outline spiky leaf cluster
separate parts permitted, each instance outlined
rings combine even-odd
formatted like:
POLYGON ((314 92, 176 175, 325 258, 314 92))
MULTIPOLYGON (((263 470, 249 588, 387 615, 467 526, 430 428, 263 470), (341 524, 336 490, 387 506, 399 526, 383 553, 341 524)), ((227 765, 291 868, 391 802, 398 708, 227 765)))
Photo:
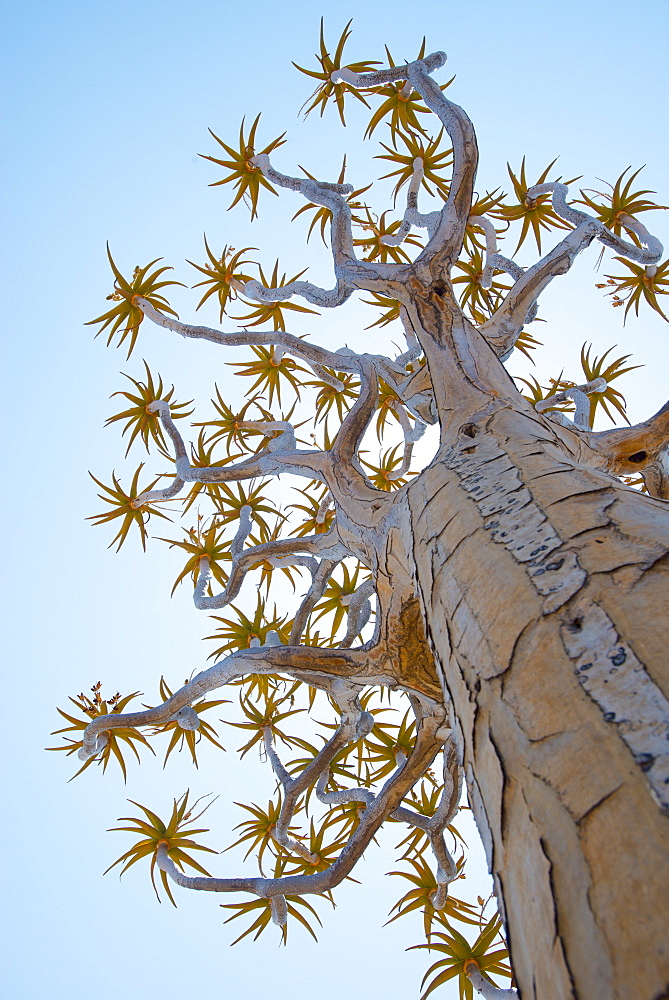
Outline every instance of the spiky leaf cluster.
POLYGON ((106 331, 108 347, 118 335, 118 348, 128 339, 128 348, 127 357, 129 358, 135 346, 140 326, 145 317, 133 300, 137 297, 141 297, 149 301, 153 306, 170 315, 177 315, 159 290, 182 283, 160 278, 173 268, 166 266, 152 270, 161 258, 156 258, 143 267, 135 267, 131 280, 126 279, 117 267, 107 246, 107 255, 115 279, 114 290, 106 299, 119 303, 86 325, 101 324, 96 336, 106 331))
POLYGON ((256 149, 256 134, 261 115, 258 113, 247 135, 245 131, 245 118, 241 123, 237 147, 230 146, 210 130, 211 135, 227 155, 228 159, 221 159, 213 156, 200 154, 206 159, 224 168, 226 172, 223 178, 213 182, 211 186, 216 186, 232 183, 235 190, 235 194, 229 208, 233 208, 238 202, 243 201, 250 208, 252 220, 258 215, 258 201, 261 189, 265 189, 276 195, 276 190, 252 161, 255 155, 270 154, 285 142, 284 133, 269 142, 261 149, 256 149))
MULTIPOLYGON (((130 695, 122 696, 118 693, 106 699, 101 695, 102 683, 98 682, 91 687, 92 697, 82 692, 78 696, 68 698, 78 714, 73 715, 59 708, 58 712, 70 725, 55 731, 50 735, 75 734, 62 737, 65 742, 56 747, 50 747, 49 750, 65 751, 68 756, 79 751, 83 745, 82 739, 76 739, 76 735, 81 735, 89 723, 97 717, 109 714, 119 714, 125 711, 130 702, 139 696, 140 692, 134 692, 130 695)), ((153 751, 145 736, 135 727, 121 727, 110 732, 103 748, 98 757, 87 759, 73 777, 80 774, 95 762, 101 765, 104 773, 111 761, 116 761, 123 775, 124 782, 127 778, 127 770, 123 751, 130 749, 139 762, 138 746, 143 746, 153 751)))
MULTIPOLYGON (((188 790, 179 799, 175 799, 169 820, 165 822, 154 812, 137 802, 128 800, 145 814, 139 817, 119 817, 119 821, 126 821, 133 825, 112 828, 113 830, 131 833, 139 838, 132 846, 106 869, 105 874, 118 865, 122 865, 121 876, 132 866, 145 858, 150 859, 150 877, 156 896, 160 899, 155 880, 157 853, 159 846, 166 845, 168 855, 180 869, 190 868, 205 876, 210 874, 192 855, 193 851, 216 853, 214 849, 202 845, 193 839, 196 835, 208 832, 206 828, 198 828, 187 826, 197 821, 208 806, 193 816, 198 801, 188 808, 188 790)), ((164 889, 171 903, 177 907, 166 873, 160 870, 160 878, 164 889)))

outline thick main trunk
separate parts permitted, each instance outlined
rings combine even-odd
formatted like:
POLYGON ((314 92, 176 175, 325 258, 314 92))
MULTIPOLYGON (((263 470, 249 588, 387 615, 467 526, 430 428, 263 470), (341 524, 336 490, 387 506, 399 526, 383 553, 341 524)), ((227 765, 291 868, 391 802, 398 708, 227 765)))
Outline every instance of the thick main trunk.
POLYGON ((669 936, 666 929, 669 892, 669 736, 668 629, 669 514, 665 505, 626 488, 608 475, 578 465, 573 433, 507 406, 464 426, 441 450, 437 460, 408 487, 418 589, 429 639, 446 693, 455 707, 470 796, 507 923, 513 966, 523 1000, 657 1000, 669 993, 669 936))

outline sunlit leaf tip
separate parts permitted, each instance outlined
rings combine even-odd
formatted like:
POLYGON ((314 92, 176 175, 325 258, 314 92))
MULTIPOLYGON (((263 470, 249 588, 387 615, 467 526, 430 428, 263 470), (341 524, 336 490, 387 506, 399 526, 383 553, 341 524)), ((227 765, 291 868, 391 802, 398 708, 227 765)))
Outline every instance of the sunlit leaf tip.
POLYGON ((136 297, 144 298, 159 311, 176 317, 177 315, 159 290, 172 285, 184 286, 181 282, 170 280, 160 280, 164 274, 173 268, 165 266, 150 270, 163 258, 156 258, 143 267, 135 267, 132 278, 128 281, 117 267, 107 245, 108 258, 115 278, 114 289, 107 299, 117 303, 109 311, 90 321, 85 325, 102 324, 96 335, 108 330, 107 347, 111 344, 115 336, 119 334, 117 348, 128 338, 128 359, 133 352, 140 326, 144 318, 144 314, 134 301, 136 297))

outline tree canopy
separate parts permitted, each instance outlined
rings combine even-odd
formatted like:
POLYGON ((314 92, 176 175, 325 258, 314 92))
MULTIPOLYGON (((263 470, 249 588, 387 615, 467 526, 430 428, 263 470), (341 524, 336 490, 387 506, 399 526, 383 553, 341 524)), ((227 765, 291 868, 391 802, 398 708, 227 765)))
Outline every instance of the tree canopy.
MULTIPOLYGON (((130 469, 124 474, 92 472, 101 505, 92 522, 111 530, 111 545, 166 543, 181 559, 171 593, 192 585, 196 609, 211 613, 211 667, 179 686, 178 676, 160 676, 153 706, 136 693, 108 695, 97 682, 62 709, 64 750, 82 759, 78 774, 95 762, 127 771, 126 760, 160 748, 166 764, 181 750, 197 765, 199 743, 221 748, 220 719, 243 732, 242 754, 260 751, 275 775, 268 804, 245 803, 233 842, 257 857, 259 876, 209 880, 212 849, 199 820, 207 805, 177 793, 169 816, 140 803, 118 829, 137 838, 111 867, 147 863, 154 886, 176 904, 170 883, 247 894, 225 906, 239 939, 277 924, 284 941, 293 922, 313 934, 337 881, 346 878, 384 820, 402 825, 396 875, 404 880, 391 920, 421 910, 430 960, 424 996, 453 978, 468 998, 479 975, 495 983, 511 976, 498 915, 486 910, 487 900, 467 898, 462 844, 455 817, 461 798, 461 771, 450 737, 451 725, 427 681, 407 683, 380 664, 360 683, 359 664, 374 646, 383 618, 375 569, 341 532, 348 513, 333 497, 332 477, 350 466, 370 499, 375 492, 386 507, 432 457, 416 445, 439 417, 423 354, 405 304, 380 286, 383 281, 404 281, 430 252, 462 182, 462 112, 446 98, 454 78, 435 86, 433 76, 445 59, 422 46, 409 70, 386 50, 383 60, 348 62, 349 25, 329 47, 322 28, 315 62, 297 68, 316 87, 304 103, 304 114, 336 114, 344 127, 351 101, 366 107, 365 138, 379 143, 380 185, 346 183, 346 157, 334 182, 280 172, 285 141, 258 116, 229 141, 212 132, 213 185, 230 195, 230 207, 261 217, 266 200, 287 188, 303 196, 293 218, 306 237, 331 247, 336 267, 345 255, 373 312, 368 331, 333 352, 289 331, 292 313, 316 313, 344 303, 355 289, 341 274, 328 290, 257 256, 255 249, 216 245, 205 235, 202 259, 190 262, 195 305, 236 326, 232 333, 180 321, 169 302, 172 268, 159 258, 130 268, 107 251, 114 279, 108 307, 90 323, 129 359, 138 348, 145 319, 190 338, 250 349, 246 360, 229 363, 248 388, 243 406, 230 405, 224 384, 215 384, 207 419, 151 366, 127 378, 107 423, 118 428, 130 469), (194 416, 193 441, 186 441, 182 421, 194 416), (233 701, 209 695, 224 683, 233 701), (392 354, 392 336, 407 341, 392 354)), ((608 183, 561 177, 554 162, 532 172, 525 160, 507 165, 508 185, 476 195, 451 269, 453 290, 465 319, 486 332, 504 362, 516 350, 533 359, 541 344, 535 302, 516 304, 529 280, 514 257, 522 249, 547 259, 546 243, 587 226, 612 254, 599 290, 628 316, 645 307, 661 315, 669 285, 659 243, 638 217, 661 208, 631 165, 608 183)), ((580 369, 517 381, 525 400, 563 425, 589 430, 600 413, 613 422, 627 419, 618 379, 634 367, 628 354, 582 346, 580 369)), ((654 493, 663 468, 641 476, 624 468, 627 485, 654 493)))

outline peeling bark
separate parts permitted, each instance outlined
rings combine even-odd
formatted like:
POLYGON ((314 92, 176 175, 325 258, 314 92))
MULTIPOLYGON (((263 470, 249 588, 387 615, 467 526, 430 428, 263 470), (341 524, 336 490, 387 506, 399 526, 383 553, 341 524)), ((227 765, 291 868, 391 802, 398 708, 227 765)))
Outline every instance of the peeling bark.
POLYGON ((654 1000, 663 994, 669 972, 666 914, 669 784, 666 635, 669 522, 664 504, 625 488, 610 476, 579 461, 581 443, 572 432, 505 407, 471 424, 452 441, 446 436, 435 462, 407 488, 418 584, 429 639, 446 696, 454 703, 470 796, 507 923, 515 974, 523 1000, 577 998, 654 1000))

